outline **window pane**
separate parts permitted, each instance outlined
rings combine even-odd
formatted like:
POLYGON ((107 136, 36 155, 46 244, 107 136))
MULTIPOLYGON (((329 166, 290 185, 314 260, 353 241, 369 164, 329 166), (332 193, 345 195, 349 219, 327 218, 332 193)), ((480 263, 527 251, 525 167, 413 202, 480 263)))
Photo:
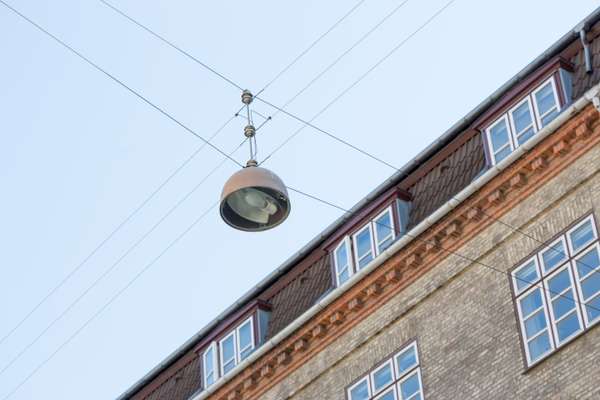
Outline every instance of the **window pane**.
POLYGON ((373 388, 375 392, 376 392, 384 388, 394 381, 391 362, 384 367, 376 371, 373 375, 373 388))
POLYGON ((496 153, 495 152, 494 159, 497 164, 498 163, 509 155, 511 154, 512 150, 509 146, 507 147, 506 147, 500 151, 496 153))
POLYGON ((515 128, 517 135, 519 135, 523 131, 532 125, 533 121, 532 121, 530 109, 528 100, 518 107, 512 112, 512 116, 515 128))
POLYGON ((537 313, 525 320, 524 324, 527 338, 533 337, 533 336, 541 331, 546 328, 546 323, 545 314, 543 310, 537 311, 537 313))
POLYGON ((581 257, 576 260, 576 264, 578 271, 579 277, 582 278, 588 275, 600 266, 600 257, 596 248, 594 247, 586 253, 581 257))
POLYGON ((252 325, 250 321, 248 321, 240 327, 238 331, 240 348, 240 358, 241 360, 245 359, 248 355, 250 355, 253 350, 252 331, 252 325))
POLYGON ((356 242, 359 268, 361 268, 368 264, 373 258, 372 251, 372 244, 371 233, 370 229, 366 229, 356 235, 356 242))
POLYGON ((573 312, 572 314, 560 321, 557 325, 557 330, 560 343, 574 334, 574 333, 578 332, 581 328, 576 312, 573 312))
POLYGON ((396 356, 396 360, 399 374, 401 375, 409 370, 414 367, 417 363, 416 355, 414 346, 412 346, 403 352, 396 356))
POLYGON ((541 290, 538 288, 533 291, 529 294, 520 300, 520 304, 523 318, 527 317, 536 310, 541 307, 543 303, 542 304, 541 290))
POLYGON ((338 276, 339 283, 341 284, 348 280, 350 277, 348 268, 345 268, 338 276))
POLYGON ((574 252, 576 252, 580 250, 592 241, 595 237, 593 229, 591 220, 588 220, 583 224, 569 234, 570 242, 571 240, 571 246, 574 252))
POLYGON ((224 363, 223 368, 223 373, 225 374, 232 370, 235 366, 235 359, 233 359, 229 361, 224 363))
POLYGON ((392 241, 392 236, 393 234, 391 214, 387 212, 384 214, 375 221, 375 226, 377 241, 378 249, 380 252, 386 248, 392 241))
POLYGON ((583 296, 583 300, 586 301, 592 297, 597 293, 600 292, 600 273, 595 272, 584 279, 581 283, 582 294, 583 296))
POLYGON ((509 138, 509 132, 506 124, 506 120, 502 119, 495 125, 489 130, 492 147, 495 153, 505 145, 509 144, 510 139, 509 138))
POLYGON ((518 140, 518 144, 521 145, 531 138, 534 134, 535 132, 533 127, 530 127, 530 128, 523 132, 519 134, 517 140, 518 140))
POLYGON ((418 374, 419 373, 415 372, 407 379, 400 384, 400 388, 402 399, 407 399, 416 393, 420 391, 420 384, 418 374))
POLYGON ((558 320, 571 311, 575 308, 576 304, 574 300, 573 301, 573 296, 572 291, 568 291, 563 296, 559 296, 554 300, 552 302, 554 318, 558 320))
POLYGON ((546 126, 549 123, 553 120, 555 119, 555 118, 558 114, 558 109, 554 109, 554 110, 547 114, 541 119, 542 127, 546 126))
POLYGON ((338 272, 342 270, 347 264, 348 266, 348 256, 347 245, 344 243, 337 249, 335 254, 336 262, 336 267, 338 268, 338 272))
POLYGON ((595 320, 600 317, 600 296, 598 296, 587 303, 586 307, 586 311, 587 317, 589 322, 593 322, 595 320))
POLYGON ((353 400, 368 400, 369 398, 368 381, 365 379, 358 385, 351 389, 350 394, 350 399, 353 400))
POLYGON ((517 292, 520 292, 534 283, 539 279, 539 275, 536 266, 535 261, 532 259, 529 263, 518 269, 515 273, 515 278, 514 280, 517 288, 517 292))
POLYGON ((545 353, 551 349, 550 341, 549 336, 547 331, 528 343, 529 352, 531 360, 535 361, 545 353))
POLYGON ((213 348, 212 348, 205 352, 203 362, 205 380, 205 384, 208 386, 214 383, 214 352, 213 348))
POLYGON ((556 106, 553 88, 551 82, 548 82, 542 89, 535 93, 535 97, 538 110, 539 114, 543 115, 551 109, 556 106))
POLYGON ((561 264, 567 257, 567 252, 564 246, 563 241, 558 241, 557 243, 552 245, 551 247, 541 253, 543 266, 546 273, 550 271, 561 264))
POLYGON ((223 372, 225 373, 229 371, 235 367, 235 353, 234 336, 232 335, 221 342, 221 351, 223 363, 223 372))
MULTIPOLYGON (((569 287, 570 287, 572 283, 568 269, 564 269, 564 270, 554 276, 548 280, 548 289, 550 297, 553 298, 557 296, 569 287)), ((571 298, 571 295, 568 296, 571 298)))

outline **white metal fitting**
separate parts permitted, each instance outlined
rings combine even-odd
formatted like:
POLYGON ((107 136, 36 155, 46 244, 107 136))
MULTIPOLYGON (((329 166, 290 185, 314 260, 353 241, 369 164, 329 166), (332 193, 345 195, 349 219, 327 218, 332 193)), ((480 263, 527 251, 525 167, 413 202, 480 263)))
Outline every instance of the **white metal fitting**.
POLYGON ((244 129, 244 134, 247 138, 251 138, 255 136, 256 132, 256 130, 254 126, 252 125, 247 125, 244 129))
POLYGON ((253 99, 253 95, 250 91, 246 89, 247 90, 243 90, 241 97, 242 101, 243 104, 248 105, 252 103, 253 99))

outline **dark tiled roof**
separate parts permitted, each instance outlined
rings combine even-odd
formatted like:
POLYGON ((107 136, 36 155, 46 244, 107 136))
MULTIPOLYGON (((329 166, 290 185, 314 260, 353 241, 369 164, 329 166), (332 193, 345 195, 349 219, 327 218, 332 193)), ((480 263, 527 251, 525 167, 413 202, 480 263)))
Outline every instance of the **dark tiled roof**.
POLYGON ((433 212, 470 183, 483 169, 485 165, 485 158, 481 136, 477 134, 459 148, 408 189, 413 196, 408 229, 418 224, 433 212))
POLYGON ((573 74, 573 98, 576 99, 583 95, 587 90, 600 81, 600 39, 595 39, 590 44, 590 48, 592 55, 593 72, 590 74, 586 73, 585 66, 584 50, 579 51, 571 60, 575 67, 573 74))
POLYGON ((157 388, 148 394, 143 391, 138 392, 132 399, 137 400, 188 400, 194 392, 200 388, 200 357, 194 357, 189 363, 180 369, 157 388))
POLYGON ((326 292, 332 287, 332 276, 329 256, 327 254, 313 264, 280 291, 267 300, 272 304, 272 312, 268 332, 268 338, 271 338, 279 332, 314 304, 326 292))

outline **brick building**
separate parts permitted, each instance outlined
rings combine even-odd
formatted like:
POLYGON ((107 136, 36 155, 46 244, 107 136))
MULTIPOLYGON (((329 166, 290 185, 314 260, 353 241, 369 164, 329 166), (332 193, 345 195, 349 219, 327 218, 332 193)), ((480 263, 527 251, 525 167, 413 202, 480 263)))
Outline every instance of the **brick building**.
POLYGON ((600 399, 600 330, 594 327, 600 320, 600 249, 597 225, 600 214, 600 98, 600 12, 599 8, 368 196, 171 355, 119 398, 136 400, 371 399, 600 399))

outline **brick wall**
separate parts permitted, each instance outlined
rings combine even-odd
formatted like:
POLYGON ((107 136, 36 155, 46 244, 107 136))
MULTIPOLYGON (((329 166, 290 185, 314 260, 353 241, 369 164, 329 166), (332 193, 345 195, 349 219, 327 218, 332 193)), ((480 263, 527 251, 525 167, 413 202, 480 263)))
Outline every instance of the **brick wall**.
MULTIPOLYGON (((345 399, 344 388, 386 357, 415 337, 419 342, 425 397, 431 399, 600 399, 600 327, 595 327, 530 370, 525 370, 508 277, 452 255, 380 307, 261 396, 261 400, 345 399)), ((596 145, 503 216, 502 220, 543 242, 548 240, 579 218, 600 205, 600 145, 596 145)), ((457 251, 468 257, 506 271, 542 244, 495 221, 457 251)))

